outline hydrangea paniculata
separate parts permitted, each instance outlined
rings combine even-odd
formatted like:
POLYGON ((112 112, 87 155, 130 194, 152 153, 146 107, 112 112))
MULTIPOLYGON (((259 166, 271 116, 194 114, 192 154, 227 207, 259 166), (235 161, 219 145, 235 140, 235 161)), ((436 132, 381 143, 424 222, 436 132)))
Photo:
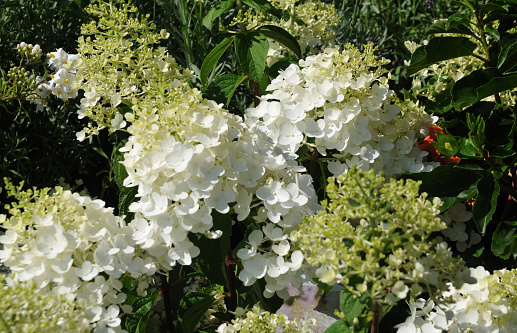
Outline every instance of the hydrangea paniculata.
POLYGON ((295 153, 301 145, 306 144, 315 149, 329 161, 329 170, 336 176, 346 172, 353 164, 365 170, 372 168, 389 176, 411 172, 430 171, 437 163, 433 162, 427 163, 423 158, 428 155, 417 147, 418 139, 425 137, 428 133, 427 127, 436 121, 414 103, 400 102, 398 106, 392 102, 394 92, 389 89, 386 71, 381 67, 386 61, 376 59, 374 45, 369 43, 361 53, 356 46, 347 45, 341 53, 338 49, 327 49, 322 53, 300 60, 298 65, 292 64, 267 86, 268 94, 261 97, 262 101, 257 107, 245 110, 248 121, 255 120, 276 145, 287 151, 295 153))
POLYGON ((139 252, 131 236, 132 231, 121 218, 113 215, 113 209, 104 207, 104 202, 66 190, 61 187, 38 189, 22 191, 22 185, 17 187, 7 182, 5 188, 10 196, 17 200, 6 207, 10 216, 0 215, 0 225, 7 231, 0 238, 3 248, 0 252, 0 262, 12 272, 13 283, 20 283, 30 281, 37 285, 40 294, 55 293, 61 295, 71 301, 77 302, 84 307, 84 317, 96 326, 94 332, 101 332, 108 327, 113 332, 120 331, 119 304, 125 301, 125 294, 120 292, 122 284, 118 279, 127 273, 136 278, 146 274, 154 274, 156 270, 154 263, 149 259, 138 258, 139 252))
POLYGON ((381 304, 393 304, 409 295, 416 297, 426 289, 431 291, 448 289, 447 281, 456 281, 455 285, 460 286, 468 274, 463 261, 454 257, 445 243, 436 243, 430 236, 432 232, 444 229, 445 225, 437 216, 441 202, 438 198, 428 201, 425 194, 418 194, 419 183, 411 180, 404 181, 392 179, 388 182, 373 170, 366 172, 354 167, 348 173, 339 177, 337 182, 331 178, 327 187, 328 201, 323 202, 323 210, 313 216, 305 218, 300 230, 291 234, 291 238, 296 247, 304 252, 307 264, 317 268, 316 275, 321 282, 331 285, 340 283, 351 292, 358 297, 366 293, 372 301, 381 304))
POLYGON ((451 285, 451 289, 438 296, 451 300, 450 303, 437 305, 431 300, 419 299, 411 305, 411 314, 404 323, 397 325, 399 333, 431 333, 454 332, 493 332, 508 333, 517 331, 517 269, 510 270, 504 269, 495 271, 491 274, 480 265, 476 268, 470 268, 471 274, 478 282, 471 284, 465 284, 457 289, 451 285))

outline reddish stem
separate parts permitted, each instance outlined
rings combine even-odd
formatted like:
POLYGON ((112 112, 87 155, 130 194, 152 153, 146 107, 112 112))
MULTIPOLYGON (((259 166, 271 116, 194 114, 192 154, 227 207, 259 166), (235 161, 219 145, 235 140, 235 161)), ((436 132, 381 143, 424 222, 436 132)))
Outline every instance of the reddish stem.
POLYGON ((235 286, 235 278, 232 266, 233 266, 233 264, 232 249, 230 247, 226 256, 225 264, 226 272, 228 280, 229 292, 229 310, 234 312, 237 306, 237 296, 235 286))
POLYGON ((373 314, 373 318, 371 324, 371 328, 370 332, 373 333, 380 333, 380 306, 378 303, 374 302, 372 308, 373 314))
POLYGON ((254 104, 256 108, 258 106, 260 102, 259 97, 259 86, 258 82, 254 81, 252 81, 252 86, 254 97, 254 104))

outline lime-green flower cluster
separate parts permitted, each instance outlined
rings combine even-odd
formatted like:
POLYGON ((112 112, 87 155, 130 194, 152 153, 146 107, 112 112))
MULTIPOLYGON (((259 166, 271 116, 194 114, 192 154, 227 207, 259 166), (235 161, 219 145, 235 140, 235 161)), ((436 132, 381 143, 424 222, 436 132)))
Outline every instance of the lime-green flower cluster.
POLYGON ((384 177, 373 170, 365 172, 355 167, 339 178, 337 183, 331 178, 327 187, 328 201, 322 202, 323 210, 311 217, 306 218, 299 231, 292 233, 291 237, 306 254, 306 260, 311 265, 317 267, 316 274, 320 281, 328 284, 341 283, 351 292, 358 296, 366 294, 376 303, 391 304, 406 297, 409 291, 414 298, 425 289, 430 292, 448 289, 448 280, 461 286, 468 274, 463 261, 453 257, 445 242, 438 244, 429 237, 431 233, 445 228, 444 223, 436 216, 439 212, 440 200, 436 197, 432 202, 427 199, 425 193, 418 195, 419 183, 411 180, 404 181, 392 179, 386 183, 384 177))
POLYGON ((158 46, 160 40, 168 38, 168 33, 163 30, 158 33, 155 25, 147 21, 147 17, 139 19, 130 16, 138 9, 127 4, 116 4, 101 2, 86 8, 87 12, 99 19, 82 26, 81 31, 82 36, 78 39, 78 51, 82 59, 77 75, 77 81, 82 82, 80 88, 86 92, 81 102, 80 116, 89 117, 97 124, 91 125, 78 135, 79 139, 96 134, 103 128, 108 128, 111 132, 122 127, 123 117, 131 123, 143 111, 149 111, 155 108, 166 109, 166 95, 186 86, 186 80, 192 77, 192 73, 178 65, 173 57, 169 55, 164 47, 158 46))
POLYGON ((218 327, 217 332, 220 333, 252 333, 256 332, 271 333, 279 332, 294 333, 312 333, 311 327, 316 324, 314 320, 309 319, 305 320, 297 319, 291 321, 283 314, 275 314, 262 310, 256 305, 253 309, 245 313, 245 317, 232 320, 232 324, 223 324, 218 327))
POLYGON ((36 283, 32 282, 9 284, 5 283, 5 276, 0 274, 0 315, 0 331, 8 333, 59 332, 90 332, 93 327, 84 317, 82 314, 84 310, 81 306, 79 302, 71 301, 64 296, 54 292, 45 295, 38 290, 36 283))
MULTIPOLYGON (((314 1, 297 4, 297 0, 286 1, 280 0, 269 0, 274 7, 285 10, 289 13, 289 18, 277 19, 274 15, 256 11, 251 9, 244 14, 243 23, 250 29, 260 26, 267 25, 274 25, 283 28, 296 38, 300 45, 304 55, 310 55, 321 51, 328 47, 334 47, 335 30, 333 30, 340 20, 334 5, 327 4, 320 1, 314 1)), ((275 42, 270 40, 270 44, 267 60, 269 67, 280 59, 288 55, 286 48, 275 42)))

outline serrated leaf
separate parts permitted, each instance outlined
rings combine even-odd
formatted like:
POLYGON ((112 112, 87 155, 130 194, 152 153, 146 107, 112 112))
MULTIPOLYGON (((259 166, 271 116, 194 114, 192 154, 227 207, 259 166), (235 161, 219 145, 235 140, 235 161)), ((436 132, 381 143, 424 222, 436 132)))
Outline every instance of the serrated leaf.
POLYGON ((139 284, 139 280, 131 277, 132 276, 125 276, 121 281, 123 285, 123 288, 128 291, 132 291, 136 290, 139 284))
POLYGON ((517 248, 516 243, 517 237, 517 221, 500 221, 492 237, 491 249, 494 254, 495 255, 504 259, 508 259, 510 256, 517 257, 517 248))
POLYGON ((486 227, 491 220, 494 213, 497 207, 497 199, 500 189, 496 178, 491 174, 487 174, 476 183, 477 193, 476 199, 472 211, 473 219, 477 226, 479 232, 483 235, 486 231, 486 227))
POLYGON ((299 44, 297 40, 288 32, 284 29, 280 27, 271 25, 265 25, 260 27, 260 28, 256 30, 264 35, 269 38, 272 39, 290 50, 296 55, 299 60, 302 56, 301 49, 299 44))
POLYGON ((190 292, 181 299, 179 306, 178 313, 178 319, 181 323, 183 333, 190 333, 194 332, 195 328, 202 318, 205 312, 211 307, 215 300, 213 296, 198 292, 190 292))
POLYGON ((200 70, 200 79, 202 84, 205 85, 210 73, 217 63, 226 50, 231 44, 234 40, 235 36, 231 36, 226 38, 211 51, 204 60, 200 70))
POLYGON ((452 99, 452 104, 456 109, 460 109, 475 103, 486 97, 491 96, 504 91, 514 89, 517 85, 517 74, 510 74, 504 75, 496 68, 486 68, 486 69, 474 71, 456 82, 451 91, 452 99))
POLYGON ((220 1, 213 6, 205 16, 202 20, 203 25, 208 29, 211 30, 215 19, 234 6, 234 4, 235 0, 227 0, 223 1, 220 1))
POLYGON ((349 291, 345 288, 342 288, 340 294, 339 302, 341 311, 345 314, 345 320, 349 325, 353 325, 353 320, 361 314, 366 306, 368 301, 368 297, 365 293, 362 297, 356 297, 349 291))
POLYGON ((148 322, 149 316, 159 294, 159 291, 155 290, 149 292, 148 296, 137 298, 130 304, 133 308, 133 312, 126 315, 124 322, 125 329, 130 333, 145 333, 146 327, 148 322))
POLYGON ((266 66, 266 59, 269 48, 269 44, 265 35, 255 31, 253 31, 248 33, 235 36, 235 50, 241 67, 246 75, 248 75, 250 79, 256 82, 260 82, 264 73, 264 70, 266 66))
POLYGON ((215 78, 210 84, 207 88, 204 93, 208 99, 214 100, 219 103, 223 103, 228 106, 233 95, 236 89, 248 76, 243 75, 239 76, 234 74, 224 74, 215 78))
POLYGON ((128 214, 129 210, 129 206, 135 201, 136 195, 138 191, 138 187, 132 187, 130 188, 124 188, 120 191, 119 196, 119 206, 118 204, 119 215, 124 215, 128 214))
POLYGON ((408 75, 412 75, 423 69, 428 67, 433 64, 443 61, 459 57, 471 55, 477 47, 477 45, 465 37, 435 37, 430 40, 428 44, 420 47, 412 54, 410 66, 406 67, 408 75))

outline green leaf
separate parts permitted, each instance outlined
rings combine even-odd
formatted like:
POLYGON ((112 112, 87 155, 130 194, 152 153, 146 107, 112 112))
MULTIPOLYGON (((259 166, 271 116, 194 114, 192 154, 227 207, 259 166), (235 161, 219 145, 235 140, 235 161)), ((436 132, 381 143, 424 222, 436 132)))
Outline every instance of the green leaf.
POLYGON ((413 53, 410 64, 407 68, 407 74, 412 75, 416 73, 420 70, 426 68, 435 63, 459 57, 471 55, 478 46, 465 37, 436 37, 431 39, 428 44, 420 47, 413 53))
POLYGON ((236 89, 247 77, 244 75, 239 76, 234 74, 222 74, 224 75, 217 76, 209 85, 204 93, 208 99, 211 99, 219 103, 223 103, 228 106, 233 95, 236 89))
POLYGON ((514 39, 505 44, 499 54, 497 68, 503 71, 504 71, 514 66, 517 62, 517 40, 514 39))
POLYGON ((193 259, 192 267, 204 275, 210 282, 225 286, 227 286, 227 282, 225 265, 225 261, 230 245, 230 237, 228 234, 224 234, 217 239, 209 239, 204 236, 203 235, 195 245, 200 249, 200 253, 197 257, 193 259))
POLYGON ((208 29, 211 30, 215 19, 234 6, 234 4, 235 0, 227 0, 223 1, 220 1, 213 6, 205 16, 202 21, 203 25, 208 29))
POLYGON ((266 0, 243 0, 243 4, 244 3, 253 8, 257 10, 262 12, 271 14, 275 16, 279 19, 281 19, 282 15, 281 11, 275 8, 266 0))
POLYGON ((498 4, 493 3, 489 3, 487 4, 483 4, 479 6, 479 10, 482 12, 496 11, 507 12, 508 12, 508 5, 505 5, 504 7, 498 4))
POLYGON ((494 254, 495 255, 504 259, 508 259, 512 255, 514 259, 517 258, 517 219, 512 221, 500 221, 492 237, 491 249, 494 254))
POLYGON ((447 165, 439 166, 429 172, 417 173, 402 176, 402 178, 417 180, 421 180, 420 191, 425 192, 434 197, 454 197, 467 190, 481 177, 481 173, 476 170, 465 169, 455 164, 449 164, 447 165))
POLYGON ((345 289, 347 288, 342 288, 341 290, 339 302, 340 302, 340 310, 344 313, 346 322, 350 325, 353 325, 353 320, 361 314, 366 306, 368 301, 368 296, 364 293, 362 297, 356 297, 349 291, 345 289))
POLYGON ((231 236, 232 234, 232 223, 233 225, 232 219, 230 214, 223 214, 216 211, 212 211, 213 223, 213 229, 216 230, 222 230, 226 235, 231 236))
POLYGON ((130 333, 145 333, 150 313, 159 295, 159 290, 151 290, 146 297, 140 297, 134 298, 130 305, 134 308, 132 313, 126 315, 124 322, 125 329, 130 333))
POLYGON ((119 196, 119 203, 118 205, 119 215, 124 215, 128 214, 129 210, 129 206, 135 201, 136 195, 138 191, 138 187, 134 187, 128 188, 124 188, 120 191, 119 196))
POLYGON ((124 179, 126 179, 128 175, 124 165, 120 163, 124 160, 124 153, 119 150, 126 145, 127 139, 125 139, 118 144, 114 149, 113 169, 114 177, 115 182, 120 190, 124 189, 123 183, 124 179))
POLYGON ((296 55, 299 60, 302 56, 301 49, 299 44, 297 40, 288 32, 283 28, 271 25, 265 25, 260 27, 260 28, 256 30, 264 35, 269 38, 272 39, 290 50, 296 55))
POLYGON ((350 328, 350 326, 344 319, 340 319, 333 324, 324 331, 326 333, 352 333, 355 331, 350 328))
POLYGON ((486 230, 486 227, 491 220, 497 206, 497 198, 500 192, 499 185, 497 181, 500 176, 494 178, 492 174, 487 174, 478 181, 476 185, 477 191, 477 195, 472 211, 472 215, 475 222, 480 233, 484 234, 486 230))
POLYGON ((125 276, 121 281, 123 285, 123 288, 127 291, 134 291, 138 288, 139 282, 139 280, 131 277, 131 276, 127 275, 129 276, 125 276))
POLYGON ((472 199, 477 193, 476 183, 472 183, 470 187, 467 189, 462 191, 455 196, 453 197, 439 197, 442 201, 442 205, 440 207, 440 212, 444 212, 444 211, 460 202, 472 199))
POLYGON ((215 300, 213 296, 209 295, 199 292, 189 292, 182 298, 179 305, 178 314, 178 319, 181 324, 182 329, 184 333, 190 333, 194 332, 195 328, 202 318, 205 312, 211 307, 215 300))
POLYGON ((470 19, 467 15, 460 13, 456 13, 452 15, 446 20, 445 28, 448 32, 449 31, 451 27, 455 27, 460 26, 470 27, 470 19))
POLYGON ((274 78, 278 76, 280 72, 288 68, 291 63, 293 63, 287 60, 280 60, 272 65, 271 67, 265 69, 265 73, 271 77, 274 78))
POLYGON ((436 132, 438 141, 436 142, 432 142, 433 146, 442 154, 446 156, 454 156, 459 152, 460 146, 457 139, 452 135, 448 133, 449 134, 443 134, 439 132, 436 132))
POLYGON ((469 158, 482 159, 482 156, 479 154, 474 145, 471 138, 463 138, 461 137, 457 139, 460 147, 458 154, 458 156, 462 158, 464 157, 469 158))
POLYGON ((248 75, 250 79, 257 82, 261 81, 266 65, 266 61, 269 45, 266 36, 258 32, 253 31, 246 34, 240 34, 235 37, 235 47, 238 60, 244 73, 248 75))
POLYGON ((486 97, 508 90, 514 89, 517 85, 517 73, 505 75, 501 73, 501 71, 496 68, 485 68, 487 69, 477 70, 457 81, 453 87, 451 92, 452 98, 452 104, 456 109, 460 109, 475 103, 486 97))
POLYGON ((207 81, 208 76, 226 50, 234 40, 236 36, 232 36, 226 38, 211 51, 204 60, 200 70, 200 79, 202 84, 205 85, 207 81))

